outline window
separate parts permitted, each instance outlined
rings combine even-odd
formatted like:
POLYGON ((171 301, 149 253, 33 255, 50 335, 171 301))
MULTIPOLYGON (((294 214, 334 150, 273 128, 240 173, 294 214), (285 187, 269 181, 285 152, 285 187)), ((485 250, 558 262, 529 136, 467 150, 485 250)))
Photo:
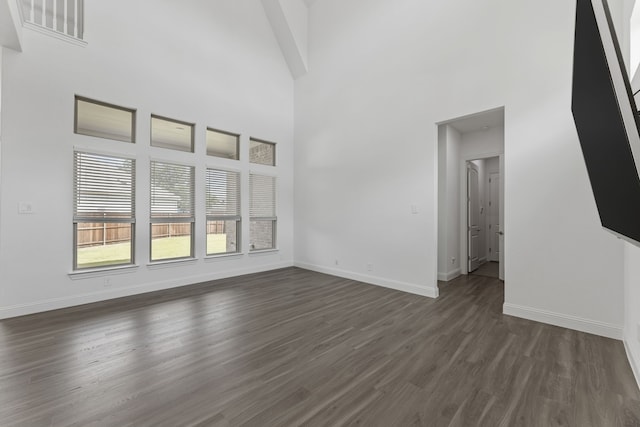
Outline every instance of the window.
POLYGON ((207 169, 206 176, 206 204, 207 226, 207 255, 212 255, 230 253, 236 253, 240 251, 240 226, 241 222, 240 209, 240 173, 214 169, 207 169))
POLYGON ((269 142, 257 140, 258 139, 250 139, 249 155, 249 159, 251 163, 261 164, 264 165, 275 166, 275 151, 276 144, 269 142))
POLYGON ((276 212, 276 177, 264 175, 250 174, 250 247, 252 251, 271 249, 276 248, 276 225, 277 221, 276 212))
POLYGON ((75 98, 75 110, 74 133, 108 139, 126 142, 135 142, 135 110, 125 108, 77 96, 75 98))
POLYGON ((237 160, 239 159, 239 135, 216 130, 208 128, 206 136, 207 151, 207 155, 237 160))
POLYGON ((194 251, 194 241, 193 237, 195 217, 194 190, 194 167, 155 161, 151 161, 151 168, 151 257, 151 261, 159 261, 193 257, 194 251))
POLYGON ((74 238, 73 269, 77 270, 130 264, 134 263, 135 187, 135 160, 131 159, 94 154, 76 151, 74 155, 74 214, 73 218, 74 238))
POLYGON ((157 147, 181 151, 190 152, 194 152, 194 139, 193 124, 152 115, 151 118, 151 145, 157 147))

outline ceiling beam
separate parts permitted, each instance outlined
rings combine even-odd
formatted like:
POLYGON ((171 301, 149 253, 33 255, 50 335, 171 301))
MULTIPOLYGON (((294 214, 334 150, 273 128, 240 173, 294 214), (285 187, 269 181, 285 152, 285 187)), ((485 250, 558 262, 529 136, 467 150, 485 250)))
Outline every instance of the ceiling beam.
POLYGON ((22 51, 22 45, 21 41, 22 37, 22 22, 17 1, 15 0, 0 0, 0 46, 10 48, 17 51, 22 51))
POLYGON ((262 0, 264 9, 291 73, 295 80, 308 72, 307 56, 307 29, 308 15, 307 0, 262 0))

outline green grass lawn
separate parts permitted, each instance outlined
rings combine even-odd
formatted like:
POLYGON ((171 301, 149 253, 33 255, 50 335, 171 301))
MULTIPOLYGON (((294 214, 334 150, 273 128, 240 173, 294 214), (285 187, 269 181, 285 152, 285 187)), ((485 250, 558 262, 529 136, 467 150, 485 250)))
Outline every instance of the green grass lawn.
MULTIPOLYGON (((130 262, 130 243, 119 243, 100 246, 87 247, 78 249, 77 258, 79 268, 103 267, 112 265, 125 264, 130 262)), ((162 238, 153 240, 152 244, 153 260, 160 260, 187 257, 190 255, 189 235, 176 237, 162 238)), ((211 234, 207 236, 207 249, 208 253, 222 253, 226 252, 226 234, 211 234)))

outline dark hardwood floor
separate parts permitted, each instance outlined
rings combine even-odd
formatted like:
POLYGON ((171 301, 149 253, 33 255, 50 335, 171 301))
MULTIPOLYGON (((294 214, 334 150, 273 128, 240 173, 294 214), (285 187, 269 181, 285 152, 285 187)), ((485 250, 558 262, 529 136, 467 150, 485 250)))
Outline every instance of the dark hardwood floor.
POLYGON ((330 426, 351 425, 374 426, 640 426, 640 396, 621 342, 502 315, 503 283, 489 277, 467 276, 441 286, 441 298, 434 300, 299 269, 293 268, 2 321, 0 325, 0 426, 11 426, 330 426))
POLYGON ((471 274, 479 276, 483 276, 495 278, 499 278, 499 262, 490 261, 482 264, 478 269, 474 270, 471 274))

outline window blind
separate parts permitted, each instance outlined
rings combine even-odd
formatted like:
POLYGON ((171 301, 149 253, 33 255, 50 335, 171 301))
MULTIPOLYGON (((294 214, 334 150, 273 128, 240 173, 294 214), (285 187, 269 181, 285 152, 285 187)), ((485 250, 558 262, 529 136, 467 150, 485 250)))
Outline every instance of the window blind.
POLYGON ((271 219, 276 220, 276 177, 266 175, 250 174, 250 218, 271 219))
POLYGON ((194 190, 195 186, 194 171, 194 167, 155 161, 151 161, 151 217, 152 221, 157 220, 164 222, 191 222, 195 221, 195 205, 194 190))
POLYGON ((152 115, 151 118, 151 146, 181 151, 190 152, 194 152, 194 125, 189 123, 184 122, 152 115))
POLYGON ((231 219, 240 220, 241 211, 240 210, 240 174, 237 172, 213 169, 206 169, 206 212, 207 218, 211 220, 220 219, 231 219))
POLYGON ((98 220, 102 222, 134 222, 135 214, 135 160, 131 159, 94 154, 76 151, 74 155, 74 222, 89 222, 98 220))
POLYGON ((206 139, 206 149, 207 155, 237 160, 239 159, 239 135, 207 128, 206 139))
POLYGON ((135 110, 130 109, 82 97, 76 96, 75 103, 75 133, 114 140, 133 143, 135 142, 135 132, 136 114, 135 110))

